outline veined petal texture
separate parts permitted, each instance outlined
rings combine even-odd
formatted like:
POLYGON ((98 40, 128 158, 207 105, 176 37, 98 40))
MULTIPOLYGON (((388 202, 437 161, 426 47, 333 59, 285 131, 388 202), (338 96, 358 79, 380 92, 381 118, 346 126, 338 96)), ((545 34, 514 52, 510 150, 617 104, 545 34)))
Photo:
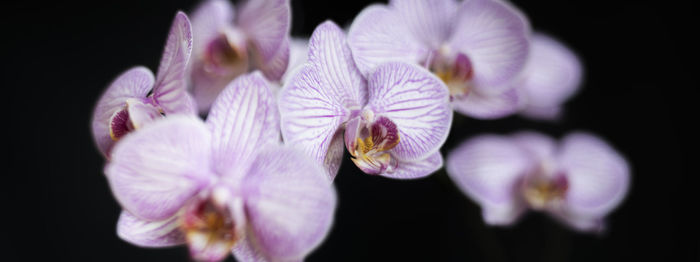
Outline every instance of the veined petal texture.
POLYGON ((194 114, 196 111, 192 100, 187 92, 187 85, 186 72, 192 49, 192 31, 190 22, 186 15, 182 12, 177 12, 169 33, 156 77, 156 82, 153 91, 153 98, 156 104, 167 114, 174 114, 179 113, 194 114))

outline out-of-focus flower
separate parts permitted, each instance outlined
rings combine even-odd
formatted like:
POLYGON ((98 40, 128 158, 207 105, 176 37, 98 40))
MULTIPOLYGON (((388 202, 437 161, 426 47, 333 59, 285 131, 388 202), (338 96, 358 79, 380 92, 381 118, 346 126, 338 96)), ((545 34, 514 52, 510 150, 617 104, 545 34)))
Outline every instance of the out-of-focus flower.
POLYGON ((272 94, 264 77, 258 72, 236 78, 217 98, 205 123, 195 117, 177 116, 153 123, 126 137, 114 149, 111 161, 105 170, 112 191, 124 210, 118 223, 118 235, 123 239, 138 246, 161 247, 187 243, 195 260, 216 261, 223 259, 232 251, 238 261, 300 261, 325 237, 331 225, 336 202, 336 195, 321 166, 293 148, 279 145, 279 118, 272 94))
POLYGON ((289 61, 289 51, 290 9, 289 0, 257 0, 245 1, 236 11, 227 0, 210 0, 205 2, 194 11, 192 18, 194 40, 193 59, 189 70, 193 87, 193 94, 199 107, 199 111, 203 113, 208 111, 212 103, 224 87, 239 75, 257 69, 261 71, 269 79, 275 81, 280 80, 286 69, 289 61))
POLYGON ((520 91, 521 114, 535 119, 554 120, 560 116, 562 110, 562 104, 574 94, 580 86, 582 78, 582 67, 581 63, 575 54, 560 42, 546 35, 535 33, 531 39, 531 49, 527 64, 521 76, 514 83, 516 88, 520 91))
POLYGON ((538 133, 524 132, 509 137, 494 135, 483 135, 466 141, 448 156, 446 167, 448 174, 461 190, 481 206, 484 219, 490 225, 510 225, 527 209, 544 211, 577 230, 599 232, 604 228, 603 218, 621 202, 626 194, 630 182, 628 165, 622 156, 602 140, 589 134, 581 133, 574 133, 567 136, 558 144, 552 139, 538 133))
POLYGON ((347 147, 356 165, 366 173, 395 178, 415 178, 428 175, 442 166, 442 157, 438 150, 446 139, 452 120, 452 110, 449 103, 449 93, 443 82, 423 68, 405 63, 395 62, 379 65, 365 80, 355 66, 343 31, 333 22, 327 21, 316 28, 309 42, 308 62, 286 83, 279 96, 282 135, 286 143, 302 149, 318 161, 324 164, 331 179, 336 175, 343 155, 343 143, 347 147))
POLYGON ((175 17, 168 36, 155 80, 151 71, 141 66, 130 69, 123 73, 113 81, 99 100, 93 113, 92 124, 93 137, 100 151, 107 156, 116 141, 131 131, 139 128, 165 115, 180 114, 196 114, 196 107, 192 99, 187 92, 186 77, 186 69, 192 49, 192 37, 190 21, 184 13, 178 12, 175 17))
POLYGON ((444 81, 449 89, 455 110, 468 116, 484 119, 500 118, 518 111, 518 91, 510 84, 522 70, 527 60, 529 45, 528 37, 530 33, 529 24, 525 17, 505 1, 489 0, 466 0, 460 3, 454 0, 392 0, 389 5, 373 5, 366 8, 357 16, 349 31, 348 42, 360 72, 365 76, 371 74, 379 64, 389 61, 401 61, 419 64, 428 69, 444 81))

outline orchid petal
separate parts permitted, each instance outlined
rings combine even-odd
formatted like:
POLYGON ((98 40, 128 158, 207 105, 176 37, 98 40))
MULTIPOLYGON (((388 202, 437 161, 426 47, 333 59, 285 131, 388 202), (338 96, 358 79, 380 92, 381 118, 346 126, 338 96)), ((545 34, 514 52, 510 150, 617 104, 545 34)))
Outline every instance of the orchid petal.
POLYGON ((399 162, 395 171, 389 173, 387 172, 380 173, 379 175, 386 177, 398 179, 412 179, 421 178, 429 175, 433 173, 439 169, 443 166, 443 157, 439 151, 433 154, 425 159, 421 160, 405 161, 399 161, 399 162))
POLYGON ((148 220, 162 220, 174 215, 183 204, 209 182, 211 174, 209 170, 211 148, 210 133, 202 122, 197 119, 181 116, 173 116, 146 126, 138 131, 125 137, 116 145, 112 154, 112 160, 105 169, 110 186, 116 198, 125 209, 140 218, 148 220))
POLYGON ((177 214, 163 220, 153 221, 149 221, 141 219, 133 215, 126 211, 122 211, 117 226, 117 235, 122 239, 132 244, 143 247, 165 247, 183 244, 185 243, 184 235, 179 227, 180 220, 177 214))
POLYGON ((253 1, 246 1, 237 13, 236 24, 245 32, 249 39, 254 44, 256 53, 259 56, 261 68, 274 68, 279 71, 263 71, 267 77, 275 76, 271 80, 279 80, 288 63, 288 42, 290 26, 290 9, 289 0, 257 0, 253 1), (283 65, 273 67, 269 64, 275 61, 278 65, 281 62, 276 60, 281 60, 283 65), (283 46, 286 42, 287 46, 283 46))
POLYGON ((296 72, 296 69, 302 67, 308 60, 308 46, 309 42, 308 39, 292 38, 290 42, 290 53, 288 66, 282 79, 282 82, 285 83, 291 78, 293 72, 296 72))
POLYGON ((602 216, 608 213, 622 201, 629 187, 629 168, 624 158, 617 152, 602 140, 589 134, 575 133, 569 135, 563 139, 559 157, 559 163, 568 180, 569 185, 566 197, 566 201, 569 211, 581 216, 602 216))
MULTIPOLYGON (((251 237, 247 236, 236 243, 233 248, 232 252, 237 261, 242 262, 267 262, 269 261, 265 256, 260 249, 256 247, 254 243, 252 243, 251 237)), ((253 234, 252 232, 249 232, 248 235, 253 234)))
POLYGON ((208 0, 205 1, 197 7, 191 17, 193 40, 193 54, 196 59, 201 58, 206 49, 207 43, 209 43, 222 34, 225 28, 229 26, 233 21, 234 13, 234 9, 228 0, 208 0))
POLYGON ((154 78, 150 70, 144 67, 135 67, 123 73, 114 80, 102 95, 97 103, 93 113, 92 124, 92 129, 93 137, 100 151, 106 156, 113 146, 114 142, 110 136, 110 120, 117 111, 123 110, 126 105, 126 100, 131 98, 140 99, 144 99, 153 86, 154 78))
POLYGON ((461 97, 456 97, 452 103, 456 111, 462 114, 479 119, 495 119, 505 117, 518 112, 519 108, 520 93, 515 89, 511 89, 499 94, 482 93, 477 90, 472 90, 468 95, 461 97))
POLYGON ((245 172, 245 168, 251 161, 255 151, 268 144, 276 144, 280 142, 279 122, 279 114, 269 84, 260 72, 254 72, 237 78, 225 88, 214 103, 207 119, 207 124, 212 133, 213 159, 214 166, 219 173, 233 176, 240 175, 245 172))
POLYGON ((141 128, 141 127, 158 119, 162 118, 162 116, 158 110, 158 109, 148 104, 143 104, 140 100, 136 99, 129 99, 126 101, 129 120, 135 129, 141 128))
POLYGON ((523 68, 527 59, 529 44, 528 38, 529 32, 529 26, 525 17, 504 1, 479 0, 464 1, 457 14, 457 23, 450 43, 451 47, 468 56, 474 66, 474 87, 483 92, 502 92, 507 83, 513 79, 523 68))
POLYGON ((257 66, 265 76, 266 78, 277 81, 280 81, 287 70, 290 58, 290 42, 289 38, 285 38, 275 54, 268 62, 264 63, 258 62, 257 66))
POLYGON ((321 166, 293 148, 277 146, 266 149, 259 153, 244 181, 243 193, 252 234, 250 236, 254 246, 259 250, 269 259, 275 261, 285 261, 291 259, 301 259, 320 243, 328 232, 332 223, 336 201, 336 195, 321 166))
POLYGON ((380 65, 368 79, 370 99, 367 105, 376 115, 386 116, 398 126, 400 141, 396 147, 392 149, 392 154, 402 160, 418 160, 426 158, 436 152, 446 140, 452 120, 452 109, 449 103, 449 91, 442 81, 423 68, 409 64, 397 62, 392 62, 380 65))
POLYGON ((160 63, 156 78, 156 83, 153 90, 153 99, 158 106, 167 114, 174 114, 178 113, 193 114, 196 112, 195 106, 192 101, 187 92, 187 87, 186 72, 192 49, 192 33, 190 21, 183 12, 178 12, 173 22, 167 39, 166 44, 160 63))
POLYGON ((519 201, 518 188, 520 180, 535 163, 527 155, 521 148, 510 139, 501 136, 483 135, 469 140, 459 145, 457 149, 449 154, 446 165, 447 174, 464 193, 481 206, 485 221, 490 224, 503 225, 513 222, 523 210, 523 204, 519 201))
POLYGON ((555 158, 558 148, 557 142, 550 137, 539 133, 528 131, 523 131, 515 134, 511 136, 511 140, 519 146, 526 151, 529 156, 535 161, 545 161, 550 160, 555 158))
POLYGON ((582 66, 576 55, 561 43, 551 37, 541 34, 536 34, 532 37, 530 58, 523 74, 523 78, 518 87, 522 89, 526 94, 528 101, 523 113, 528 116, 540 119, 551 119, 557 116, 560 109, 561 104, 574 94, 580 86, 582 77, 582 66))
POLYGON ((348 36, 348 44, 352 52, 354 60, 358 68, 362 75, 367 76, 380 64, 391 61, 401 61, 409 63, 419 63, 427 57, 430 50, 428 46, 424 46, 421 42, 416 40, 401 19, 397 13, 383 5, 371 5, 363 10, 355 19, 350 28, 348 36))
POLYGON ((389 3, 398 13, 402 21, 401 25, 405 25, 415 38, 434 50, 439 49, 441 44, 447 41, 453 30, 454 17, 458 8, 458 3, 454 0, 393 0, 389 3))

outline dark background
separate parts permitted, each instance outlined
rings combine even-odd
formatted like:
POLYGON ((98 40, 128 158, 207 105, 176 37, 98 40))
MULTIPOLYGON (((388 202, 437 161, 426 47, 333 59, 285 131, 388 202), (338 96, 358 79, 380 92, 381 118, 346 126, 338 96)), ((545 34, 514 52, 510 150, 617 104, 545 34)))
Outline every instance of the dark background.
MULTIPOLYGON (((697 57, 690 47, 697 47, 697 27, 692 24, 691 6, 668 1, 582 1, 514 1, 528 15, 534 28, 554 35, 576 50, 586 65, 586 79, 580 93, 567 104, 567 117, 558 123, 535 122, 516 117, 493 121, 478 121, 457 116, 443 154, 468 137, 485 132, 508 133, 528 128, 558 137, 574 130, 586 130, 601 135, 625 155, 632 165, 632 187, 624 203, 609 216, 609 232, 601 237, 574 233, 543 215, 529 214, 511 229, 484 226, 479 208, 453 186, 443 171, 421 180, 400 181, 364 175, 346 158, 335 183, 340 198, 335 223, 325 242, 308 257, 308 261, 624 261, 635 259, 658 261, 698 261, 697 208, 697 169, 690 170, 690 131, 687 126, 698 123, 691 91, 697 87, 697 57)), ((11 3, 2 5, 2 23, 3 121, 6 168, 2 182, 4 226, 2 237, 7 241, 0 257, 2 261, 50 260, 63 261, 187 261, 186 248, 142 249, 119 240, 114 232, 119 209, 102 174, 104 161, 93 144, 89 127, 91 112, 99 95, 114 77, 134 65, 144 65, 155 71, 175 10, 192 11, 195 1, 121 1, 83 3, 58 1, 11 3)), ((293 0, 293 35, 308 36, 316 25, 329 18, 344 26, 370 1, 332 1, 314 2, 293 0)))

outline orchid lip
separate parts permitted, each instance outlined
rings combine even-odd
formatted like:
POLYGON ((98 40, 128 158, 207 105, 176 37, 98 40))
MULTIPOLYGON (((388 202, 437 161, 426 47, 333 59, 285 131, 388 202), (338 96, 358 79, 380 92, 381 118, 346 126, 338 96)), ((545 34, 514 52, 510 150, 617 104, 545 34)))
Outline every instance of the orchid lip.
POLYGON ((530 207, 537 210, 550 209, 554 209, 558 208, 566 197, 569 185, 566 175, 562 173, 558 173, 552 177, 547 177, 541 174, 533 174, 524 178, 522 190, 523 197, 530 207))
POLYGON ((231 249, 241 237, 236 231, 236 223, 228 207, 219 193, 214 192, 211 196, 202 198, 198 197, 192 200, 183 208, 184 212, 180 228, 184 234, 190 250, 192 257, 197 260, 208 261, 218 261, 222 260, 229 254, 231 249))
POLYGON ((232 29, 223 32, 209 43, 204 54, 204 71, 213 75, 224 75, 242 73, 248 70, 248 51, 246 45, 245 36, 237 30, 232 29))
POLYGON ((370 174, 378 174, 384 172, 393 172, 396 168, 398 164, 397 160, 391 156, 390 151, 398 144, 400 140, 397 127, 389 118, 382 116, 376 117, 372 111, 368 110, 363 110, 360 117, 352 120, 348 125, 349 132, 346 132, 346 143, 352 157, 351 160, 364 172, 370 174))
POLYGON ((429 69, 432 72, 446 84, 450 92, 450 98, 453 99, 466 97, 473 88, 473 84, 472 81, 474 73, 473 66, 469 58, 464 53, 458 53, 454 58, 450 58, 449 52, 446 48, 442 48, 439 52, 434 52, 434 59, 430 63, 429 69))

